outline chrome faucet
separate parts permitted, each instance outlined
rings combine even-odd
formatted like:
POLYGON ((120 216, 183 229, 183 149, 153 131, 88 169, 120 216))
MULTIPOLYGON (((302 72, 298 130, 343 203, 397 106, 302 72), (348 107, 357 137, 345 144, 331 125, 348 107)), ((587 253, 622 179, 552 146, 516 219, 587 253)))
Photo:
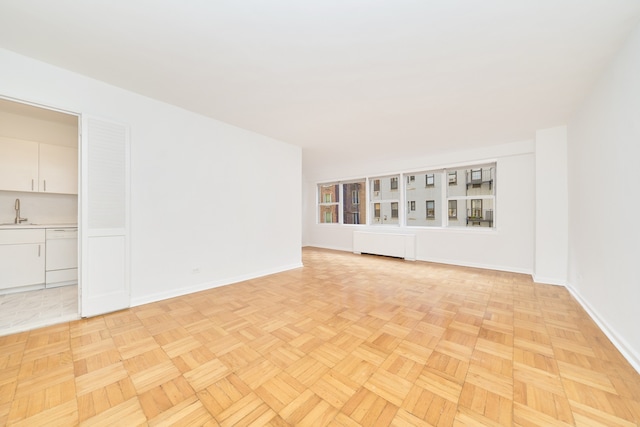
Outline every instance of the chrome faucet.
POLYGON ((16 216, 14 222, 15 224, 19 224, 28 220, 27 218, 21 218, 20 215, 20 198, 16 199, 15 204, 16 216))

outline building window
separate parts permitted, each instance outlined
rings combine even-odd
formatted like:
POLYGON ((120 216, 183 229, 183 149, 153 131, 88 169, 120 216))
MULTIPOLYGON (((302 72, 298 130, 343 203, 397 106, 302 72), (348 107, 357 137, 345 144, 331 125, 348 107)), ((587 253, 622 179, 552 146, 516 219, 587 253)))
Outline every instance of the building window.
POLYGON ((374 206, 374 218, 379 220, 380 219, 381 211, 381 204, 379 203, 375 203, 374 206))
POLYGON ((457 219, 457 200, 449 200, 448 203, 448 215, 449 219, 457 219))
POLYGON ((380 225, 399 225, 398 208, 399 200, 399 196, 398 192, 400 175, 391 175, 393 176, 375 177, 370 178, 370 182, 373 183, 369 201, 371 209, 375 211, 377 208, 378 214, 374 218, 373 224, 380 225), (374 190, 379 187, 379 191, 374 190))
POLYGON ((486 198, 482 199, 471 199, 467 201, 467 216, 466 227, 493 227, 494 223, 494 199, 490 198, 486 198))
POLYGON ((410 201, 409 203, 410 211, 415 211, 416 207, 415 201, 410 201))
POLYGON ((448 173, 448 184, 451 185, 457 185, 457 171, 453 171, 448 173))
POLYGON ((483 202, 482 199, 472 199, 471 202, 471 210, 469 216, 470 219, 482 219, 483 217, 483 213, 482 206, 483 202))
POLYGON ((435 184, 435 175, 433 174, 428 174, 425 176, 426 186, 429 187, 434 186, 435 184))
POLYGON ((343 196, 342 201, 343 201, 342 208, 343 215, 342 216, 344 224, 360 224, 360 218, 366 218, 366 203, 361 203, 361 200, 366 200, 366 182, 363 178, 363 180, 352 182, 342 184, 343 188, 342 192, 343 196))
POLYGON ((495 162, 486 164, 476 165, 447 170, 449 177, 454 173, 461 181, 456 185, 450 185, 446 188, 450 222, 447 224, 452 227, 494 227, 494 212, 496 183, 495 178, 496 166, 495 162), (452 218, 452 205, 455 201, 456 207, 456 216, 452 218))
POLYGON ((426 218, 429 219, 435 219, 435 201, 433 200, 429 200, 427 201, 426 202, 426 218))
POLYGON ((414 182, 415 182, 415 175, 409 175, 411 176, 407 176, 407 183, 414 182))
POLYGON ((318 187, 318 192, 319 208, 318 217, 320 223, 339 223, 339 217, 338 213, 339 203, 339 183, 330 183, 328 184, 320 184, 318 187))

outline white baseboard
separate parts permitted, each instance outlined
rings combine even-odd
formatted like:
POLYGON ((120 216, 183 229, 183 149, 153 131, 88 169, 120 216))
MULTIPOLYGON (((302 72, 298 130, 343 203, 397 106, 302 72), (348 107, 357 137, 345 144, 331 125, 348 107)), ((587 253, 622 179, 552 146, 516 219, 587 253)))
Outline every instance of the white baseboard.
POLYGON ((580 295, 578 291, 568 284, 567 283, 566 287, 572 295, 600 328, 619 351, 638 373, 640 373, 640 355, 629 344, 622 335, 617 332, 607 321, 603 319, 593 307, 580 295))
POLYGON ((242 275, 215 281, 202 283, 187 287, 183 287, 162 292, 151 294, 136 298, 132 298, 131 303, 131 307, 137 306, 189 294, 232 284, 265 276, 295 269, 303 267, 302 262, 283 266, 242 275))
POLYGON ((353 253, 353 248, 351 247, 342 247, 327 245, 322 245, 312 244, 305 247, 333 250, 340 251, 349 252, 353 253))
POLYGON ((484 269, 502 271, 523 274, 531 275, 532 271, 529 269, 524 269, 490 264, 476 263, 462 262, 458 260, 442 259, 439 258, 423 259, 418 258, 417 260, 420 261, 437 263, 450 265, 484 269))
MULTIPOLYGON (((460 262, 459 260, 439 259, 440 258, 425 259, 415 258, 407 261, 417 261, 430 262, 450 265, 485 269, 509 272, 532 275, 532 271, 529 269, 522 269, 497 265, 477 263, 472 263, 460 262)), ((351 247, 347 248, 321 245, 311 245, 310 248, 316 248, 334 250, 355 253, 351 247)))
POLYGON ((542 284, 546 284, 560 286, 567 286, 567 284, 566 280, 562 280, 554 278, 541 276, 537 275, 534 273, 532 275, 534 282, 542 284))

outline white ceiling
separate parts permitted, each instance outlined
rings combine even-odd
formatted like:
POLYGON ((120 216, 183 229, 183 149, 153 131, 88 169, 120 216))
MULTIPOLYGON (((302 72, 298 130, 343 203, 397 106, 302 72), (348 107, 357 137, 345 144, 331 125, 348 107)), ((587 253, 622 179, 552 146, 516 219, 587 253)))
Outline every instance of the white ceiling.
POLYGON ((564 124, 640 18, 640 0, 144 0, 0 0, 0 46, 219 120, 303 147, 305 167, 312 168, 329 161, 345 161, 366 156, 418 155, 479 147, 532 138, 536 129, 564 124))

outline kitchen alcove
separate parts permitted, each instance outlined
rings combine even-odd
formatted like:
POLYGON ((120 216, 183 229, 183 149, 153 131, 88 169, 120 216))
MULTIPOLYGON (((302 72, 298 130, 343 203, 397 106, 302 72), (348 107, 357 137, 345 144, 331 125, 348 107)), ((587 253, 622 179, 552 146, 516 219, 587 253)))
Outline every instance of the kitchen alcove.
MULTIPOLYGON (((2 160, 8 165, 0 175, 0 223, 15 222, 13 205, 20 198, 21 218, 28 218, 23 225, 28 228, 43 224, 78 224, 78 266, 77 285, 68 286, 61 290, 48 289, 43 282, 5 292, 0 291, 0 305, 18 307, 20 311, 3 310, 0 320, 0 335, 113 311, 129 306, 129 212, 129 130, 127 126, 97 118, 7 98, 0 97, 0 149, 2 160), (57 315, 48 309, 56 305, 65 309, 57 315)), ((14 230, 19 227, 4 225, 0 229, 14 230)), ((72 282, 67 273, 65 285, 72 282)))

